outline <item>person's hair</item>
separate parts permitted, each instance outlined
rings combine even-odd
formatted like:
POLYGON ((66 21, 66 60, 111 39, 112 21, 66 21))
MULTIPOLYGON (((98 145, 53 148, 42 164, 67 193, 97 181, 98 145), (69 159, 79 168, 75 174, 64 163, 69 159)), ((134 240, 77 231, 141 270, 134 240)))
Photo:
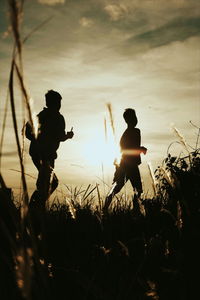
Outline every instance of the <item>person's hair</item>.
POLYGON ((138 121, 137 118, 136 114, 134 109, 128 108, 127 110, 126 108, 123 114, 124 120, 125 120, 127 124, 132 124, 130 125, 136 126, 138 121))
POLYGON ((53 90, 49 90, 45 95, 46 102, 46 106, 49 108, 54 108, 60 106, 61 99, 62 99, 61 95, 57 92, 53 90))

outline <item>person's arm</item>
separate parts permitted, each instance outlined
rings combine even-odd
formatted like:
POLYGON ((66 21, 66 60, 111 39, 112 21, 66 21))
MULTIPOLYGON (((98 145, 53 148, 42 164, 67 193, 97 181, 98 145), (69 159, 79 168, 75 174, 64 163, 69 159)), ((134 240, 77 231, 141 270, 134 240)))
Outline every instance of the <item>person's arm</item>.
POLYGON ((60 136, 60 141, 63 142, 61 141, 66 141, 68 139, 72 139, 74 135, 73 131, 73 127, 72 126, 71 130, 66 133, 65 130, 65 121, 63 116, 61 116, 60 136))
POLYGON ((35 139, 31 125, 28 121, 25 126, 25 134, 26 138, 30 140, 31 141, 35 139))
POLYGON ((143 153, 145 155, 147 151, 147 148, 143 147, 145 146, 140 146, 141 144, 141 134, 139 129, 139 149, 140 153, 143 153))
POLYGON ((139 129, 138 128, 138 132, 137 139, 138 139, 137 143, 139 146, 138 151, 139 149, 139 152, 144 154, 145 155, 147 151, 147 150, 148 149, 143 146, 141 146, 141 133, 139 129))
POLYGON ((68 139, 72 139, 74 135, 73 130, 72 132, 73 128, 70 129, 72 130, 66 133, 64 134, 66 135, 63 135, 61 140, 59 141, 66 141, 68 139))
POLYGON ((141 153, 143 153, 145 155, 147 151, 147 150, 148 149, 143 146, 141 146, 140 149, 141 153))

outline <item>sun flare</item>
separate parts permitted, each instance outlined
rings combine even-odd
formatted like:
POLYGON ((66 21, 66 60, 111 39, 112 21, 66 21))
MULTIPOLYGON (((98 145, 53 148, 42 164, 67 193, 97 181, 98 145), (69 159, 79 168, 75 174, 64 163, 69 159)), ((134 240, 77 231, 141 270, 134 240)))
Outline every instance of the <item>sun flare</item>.
POLYGON ((103 139, 100 139, 93 141, 93 143, 86 145, 84 151, 84 156, 87 163, 94 166, 99 166, 97 165, 104 164, 105 166, 109 166, 113 164, 116 159, 119 163, 120 157, 120 151, 114 140, 111 140, 107 142, 103 139))

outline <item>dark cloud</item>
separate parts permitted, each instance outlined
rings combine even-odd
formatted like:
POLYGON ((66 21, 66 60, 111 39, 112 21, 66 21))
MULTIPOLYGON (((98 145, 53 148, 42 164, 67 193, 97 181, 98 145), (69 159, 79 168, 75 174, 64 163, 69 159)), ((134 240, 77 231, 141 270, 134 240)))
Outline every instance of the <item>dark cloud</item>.
POLYGON ((25 35, 35 27, 49 17, 53 16, 50 22, 38 30, 30 39, 27 43, 26 48, 29 54, 30 50, 32 57, 35 53, 37 59, 39 53, 45 64, 45 59, 56 55, 61 55, 68 52, 70 56, 79 51, 84 58, 96 59, 96 57, 107 57, 111 55, 113 51, 119 52, 123 55, 137 54, 146 51, 149 49, 159 47, 170 43, 179 40, 183 41, 192 36, 199 34, 200 23, 198 18, 191 18, 186 19, 187 13, 190 17, 195 7, 195 2, 191 1, 190 7, 181 6, 176 4, 178 2, 173 0, 171 5, 166 4, 164 1, 160 0, 162 5, 156 6, 156 1, 127 1, 123 0, 113 5, 113 2, 101 0, 79 0, 75 1, 67 1, 62 5, 51 6, 43 5, 34 1, 29 2, 25 5, 24 14, 24 22, 23 31, 25 35), (96 52, 98 46, 100 53, 96 52), (115 17, 111 17, 113 12, 115 17), (152 30, 148 29, 155 28, 152 30))
POLYGON ((184 41, 189 38, 200 35, 200 18, 191 18, 185 19, 179 18, 173 21, 153 30, 147 31, 141 34, 129 38, 121 48, 128 53, 138 53, 146 51, 150 49, 159 47, 170 44, 170 43, 178 41, 184 41))

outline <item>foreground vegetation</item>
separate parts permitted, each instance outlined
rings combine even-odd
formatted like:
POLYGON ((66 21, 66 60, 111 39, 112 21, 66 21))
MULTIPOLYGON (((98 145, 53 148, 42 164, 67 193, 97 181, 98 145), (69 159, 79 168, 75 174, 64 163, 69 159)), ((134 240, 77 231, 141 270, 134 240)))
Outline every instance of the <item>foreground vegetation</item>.
POLYGON ((102 204, 103 200, 97 190, 89 186, 85 191, 76 190, 70 191, 65 203, 61 204, 55 199, 54 203, 44 212, 33 209, 24 215, 24 207, 16 207, 11 196, 1 180, 0 223, 0 238, 1 242, 0 269, 1 283, 0 298, 5 300, 10 299, 96 299, 196 299, 199 294, 199 281, 198 270, 200 266, 199 254, 200 250, 200 189, 199 185, 200 171, 200 156, 197 149, 184 158, 167 157, 163 164, 156 170, 154 183, 155 195, 152 199, 136 199, 126 204, 119 201, 115 202, 107 214, 102 215, 102 204), (93 199, 95 191, 98 195, 97 199, 93 199))
MULTIPOLYGON (((200 152, 196 145, 194 151, 190 152, 181 136, 180 139, 188 154, 184 157, 173 157, 169 154, 163 163, 152 176, 155 196, 150 199, 132 199, 128 202, 122 198, 115 202, 107 214, 102 214, 102 206, 104 201, 99 192, 98 187, 88 187, 84 192, 78 189, 70 190, 65 200, 64 204, 55 199, 54 203, 44 211, 36 209, 28 210, 28 194, 23 159, 23 141, 20 145, 20 140, 15 105, 15 97, 14 74, 18 80, 24 106, 30 122, 34 129, 34 116, 31 109, 30 99, 24 82, 22 52, 23 45, 32 34, 48 21, 48 19, 34 29, 26 37, 21 38, 20 26, 23 14, 23 0, 9 0, 10 24, 14 39, 13 55, 11 65, 8 92, 21 171, 22 188, 23 192, 20 205, 16 206, 10 189, 7 188, 1 174, 0 179, 0 300, 46 300, 63 299, 100 300, 159 299, 164 300, 175 299, 186 300, 199 298, 199 280, 198 271, 200 267, 199 255, 200 251, 200 188, 199 184, 200 174, 200 152)), ((3 130, 0 143, 0 160, 2 155, 2 149, 6 120, 7 108, 6 104, 3 122, 3 130)))

